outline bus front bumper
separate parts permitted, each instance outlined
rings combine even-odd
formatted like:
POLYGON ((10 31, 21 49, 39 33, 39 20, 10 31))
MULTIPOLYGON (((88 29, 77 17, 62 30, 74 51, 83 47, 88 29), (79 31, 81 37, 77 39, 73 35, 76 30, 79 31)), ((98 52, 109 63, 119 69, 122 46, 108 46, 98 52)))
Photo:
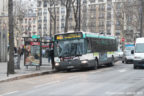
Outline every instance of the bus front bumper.
POLYGON ((74 69, 79 69, 88 68, 93 66, 92 61, 82 61, 78 60, 75 60, 71 61, 64 61, 59 63, 55 63, 55 67, 57 70, 61 70, 74 69))

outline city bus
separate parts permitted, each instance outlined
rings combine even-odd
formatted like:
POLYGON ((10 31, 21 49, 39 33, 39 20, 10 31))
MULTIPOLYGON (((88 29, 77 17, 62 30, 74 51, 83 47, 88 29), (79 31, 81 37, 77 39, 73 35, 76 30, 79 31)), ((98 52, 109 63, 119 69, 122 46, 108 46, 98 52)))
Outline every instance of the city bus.
POLYGON ((85 32, 70 32, 68 33, 60 34, 56 34, 54 37, 54 56, 55 66, 56 70, 67 70, 76 69, 91 68, 96 69, 100 66, 105 65, 112 66, 114 63, 114 51, 117 51, 117 46, 118 46, 116 38, 112 36, 108 36, 100 35, 95 33, 85 32))

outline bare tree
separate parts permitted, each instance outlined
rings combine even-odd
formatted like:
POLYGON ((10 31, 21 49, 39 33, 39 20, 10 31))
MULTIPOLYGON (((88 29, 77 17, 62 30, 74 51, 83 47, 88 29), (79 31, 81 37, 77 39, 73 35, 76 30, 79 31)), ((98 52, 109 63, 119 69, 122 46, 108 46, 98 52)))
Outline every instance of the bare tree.
POLYGON ((16 30, 15 35, 16 42, 18 47, 20 47, 21 43, 21 40, 19 39, 21 39, 23 35, 22 30, 22 22, 25 17, 27 13, 27 8, 30 8, 30 6, 28 6, 27 7, 26 2, 21 2, 21 0, 19 1, 15 1, 13 8, 14 8, 14 13, 13 11, 14 15, 14 29, 16 30))
POLYGON ((49 5, 48 12, 49 10, 50 18, 50 37, 52 33, 52 29, 51 30, 52 26, 52 19, 54 23, 53 28, 54 32, 53 33, 56 34, 56 21, 57 17, 56 12, 56 4, 57 0, 47 0, 47 1, 49 5))
POLYGON ((14 26, 13 19, 13 0, 8 0, 8 9, 9 23, 9 55, 8 68, 7 72, 8 71, 7 73, 10 74, 14 74, 15 73, 14 70, 14 35, 13 31, 14 33, 13 26, 14 28, 13 24, 14 26))
POLYGON ((65 26, 64 30, 65 34, 68 30, 68 25, 69 17, 71 12, 72 4, 72 0, 61 0, 61 3, 64 7, 65 5, 66 11, 65 22, 65 26))
POLYGON ((141 21, 140 19, 141 23, 141 27, 140 30, 141 28, 140 36, 143 37, 144 37, 144 22, 143 24, 144 18, 144 0, 140 0, 141 2, 140 1, 141 5, 141 21))
MULTIPOLYGON (((132 0, 130 1, 116 2, 120 5, 118 9, 117 6, 117 4, 114 4, 113 7, 114 13, 116 20, 117 21, 119 22, 121 33, 121 38, 126 38, 124 39, 128 42, 133 42, 135 37, 135 32, 138 32, 140 28, 139 25, 140 27, 140 13, 139 15, 140 4, 138 0, 132 0), (131 35, 130 39, 132 40, 128 40, 128 35, 131 35), (129 30, 129 25, 132 28, 130 29, 129 30)), ((123 46, 123 50, 124 48, 125 42, 122 42, 123 46)))
POLYGON ((79 25, 78 21, 79 17, 78 19, 78 14, 79 10, 78 12, 79 7, 78 9, 79 6, 78 6, 76 2, 75 4, 76 0, 75 0, 72 1, 72 6, 74 15, 75 23, 75 29, 73 30, 77 31, 79 27, 78 23, 79 25))

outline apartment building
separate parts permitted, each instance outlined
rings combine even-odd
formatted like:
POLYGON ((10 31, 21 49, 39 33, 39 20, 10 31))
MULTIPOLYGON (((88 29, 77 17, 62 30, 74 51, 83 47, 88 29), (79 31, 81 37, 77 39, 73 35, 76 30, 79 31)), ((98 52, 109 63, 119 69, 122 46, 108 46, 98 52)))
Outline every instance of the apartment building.
MULTIPOLYGON (((125 32, 123 27, 124 25, 123 23, 122 25, 122 20, 125 20, 123 15, 121 11, 123 1, 124 2, 126 1, 124 0, 81 0, 81 21, 80 19, 81 25, 81 31, 88 32, 93 32, 108 35, 117 36, 120 40, 123 36, 124 32, 125 32)), ((66 11, 65 6, 63 6, 60 2, 60 0, 55 0, 58 2, 55 4, 56 20, 56 29, 54 33, 54 21, 50 15, 50 14, 48 10, 50 7, 54 13, 54 9, 53 5, 50 6, 49 2, 48 2, 44 0, 38 0, 38 17, 39 19, 38 26, 39 33, 45 34, 45 33, 49 35, 51 32, 51 34, 60 33, 64 32, 65 20, 66 11), (48 18, 47 19, 48 22, 44 23, 44 18, 48 18), (46 26, 47 30, 44 31, 44 26, 46 26)), ((74 30, 75 28, 75 22, 73 10, 71 7, 71 13, 69 18, 68 29, 70 31, 74 30)), ((54 14, 53 12, 52 14, 54 14)))
POLYGON ((15 46, 23 46, 24 44, 24 38, 22 37, 33 37, 31 36, 36 35, 38 34, 37 29, 37 4, 36 6, 37 2, 36 0, 29 0, 29 1, 27 0, 26 2, 26 0, 22 2, 16 1, 14 3, 14 14, 15 12, 14 21, 15 23, 14 24, 15 28, 14 26, 14 38, 15 46), (17 8, 20 8, 20 10, 17 10, 17 8), (21 7, 22 6, 24 7, 21 7))
POLYGON ((0 16, 3 15, 7 15, 8 13, 8 0, 0 0, 0 16))
POLYGON ((0 62, 6 62, 7 60, 7 41, 8 33, 7 35, 8 31, 8 0, 0 0, 0 62))
POLYGON ((45 0, 41 1, 43 0, 38 0, 37 3, 37 17, 38 15, 37 19, 38 17, 38 22, 37 27, 38 25, 37 29, 38 27, 37 31, 38 29, 38 34, 42 36, 46 36, 50 35, 50 15, 48 9, 49 7, 47 6, 49 6, 46 0, 44 1, 45 0))

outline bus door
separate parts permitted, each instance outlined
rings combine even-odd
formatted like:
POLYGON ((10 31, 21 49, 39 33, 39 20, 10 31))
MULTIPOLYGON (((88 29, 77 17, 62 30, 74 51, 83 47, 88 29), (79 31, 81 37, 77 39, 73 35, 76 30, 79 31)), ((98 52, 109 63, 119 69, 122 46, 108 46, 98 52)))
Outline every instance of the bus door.
POLYGON ((102 63, 106 63, 108 58, 107 57, 107 53, 105 52, 100 52, 99 55, 99 62, 102 63))

